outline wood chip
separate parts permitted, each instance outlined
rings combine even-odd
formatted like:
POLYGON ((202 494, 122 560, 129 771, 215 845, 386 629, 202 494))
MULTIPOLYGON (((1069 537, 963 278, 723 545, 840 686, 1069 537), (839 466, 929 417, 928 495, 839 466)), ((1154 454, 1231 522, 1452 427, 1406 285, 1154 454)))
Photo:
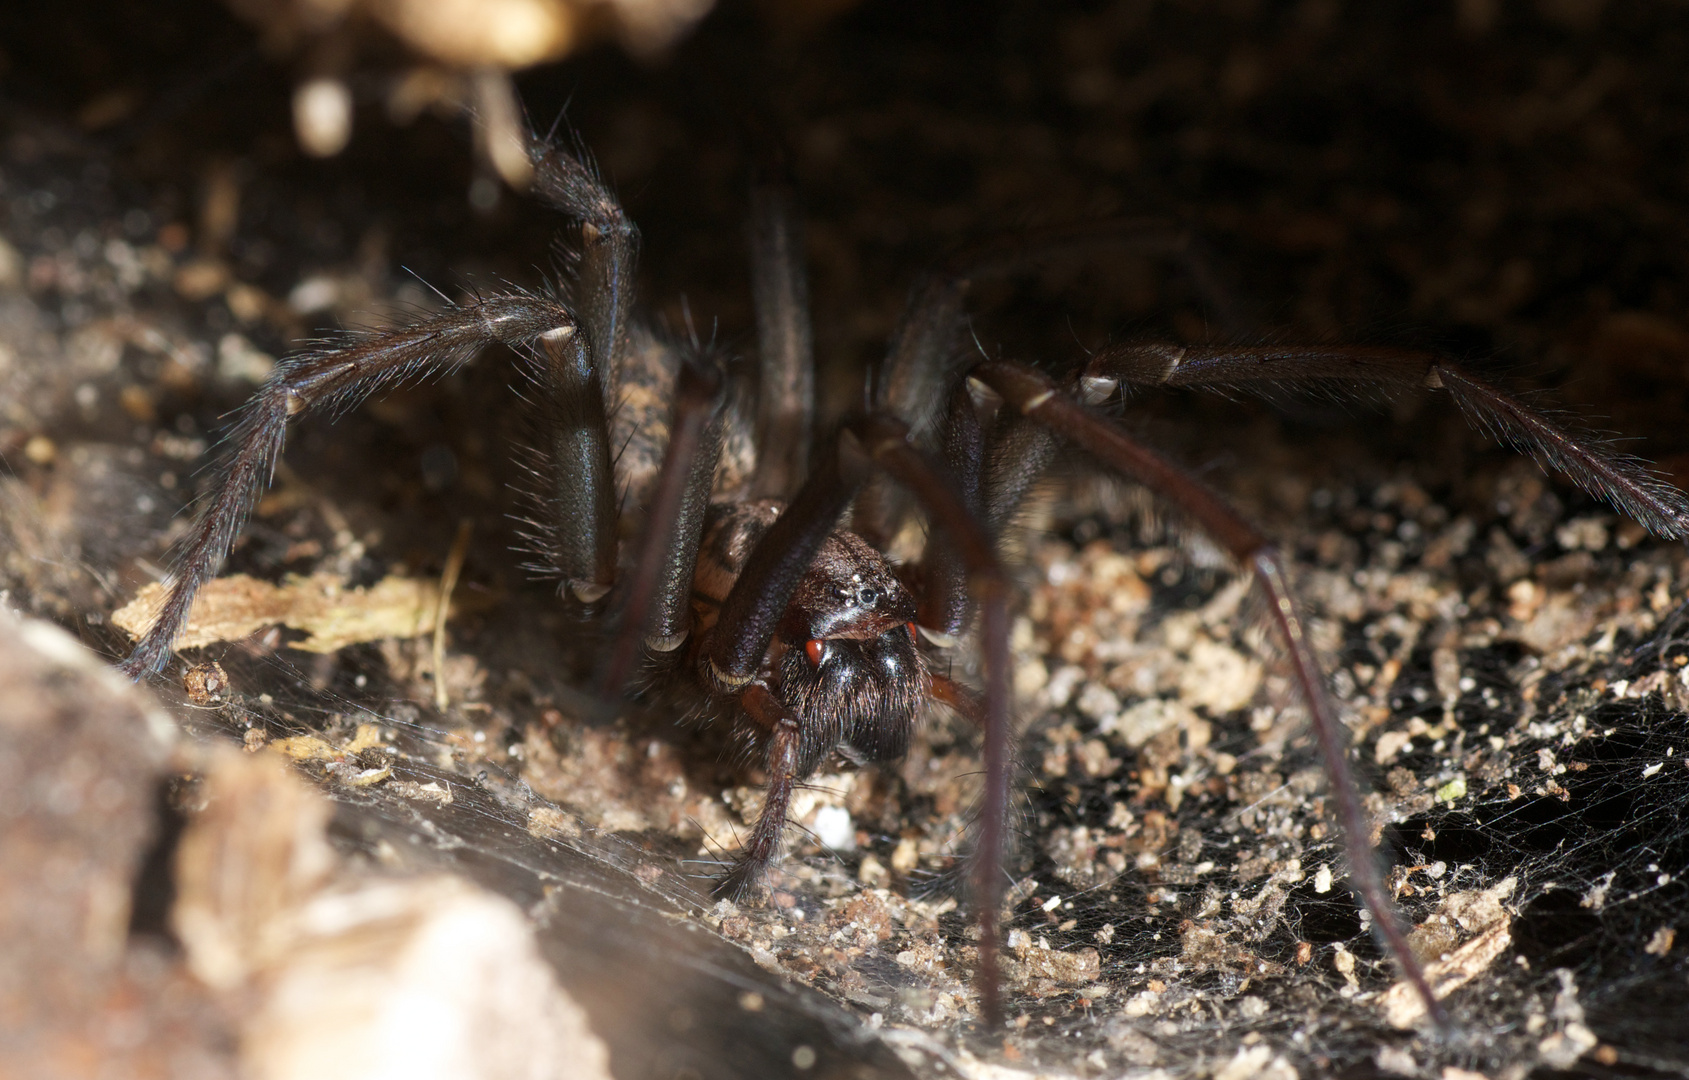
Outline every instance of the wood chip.
MULTIPOLYGON (((1425 974, 1435 996, 1441 1000, 1488 968, 1511 945, 1510 918, 1503 918, 1443 959, 1426 965, 1425 974)), ((1399 980, 1383 995, 1382 1006, 1386 1021, 1398 1029, 1409 1029, 1421 1022, 1426 1015, 1425 1003, 1412 985, 1399 980)))

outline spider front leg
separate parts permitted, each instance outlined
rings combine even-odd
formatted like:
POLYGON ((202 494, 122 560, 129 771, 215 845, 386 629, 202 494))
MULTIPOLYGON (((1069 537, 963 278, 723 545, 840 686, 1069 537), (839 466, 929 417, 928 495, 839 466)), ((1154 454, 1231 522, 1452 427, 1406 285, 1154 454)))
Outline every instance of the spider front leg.
MULTIPOLYGON (((932 535, 918 570, 919 624, 926 639, 941 647, 953 647, 970 624, 966 566, 960 553, 944 534, 932 535)), ((981 473, 985 457, 985 435, 969 388, 964 381, 953 392, 943 431, 942 458, 956 481, 957 493, 971 516, 984 523, 981 501, 981 473)))
POLYGON ((1447 1015, 1408 944, 1400 919, 1391 903, 1376 855, 1368 841, 1369 826, 1348 761, 1346 732, 1339 718, 1291 593, 1282 557, 1264 536, 1193 476, 1128 436, 1119 428, 1061 392, 1048 377, 1024 365, 1003 361, 984 361, 970 372, 1019 412, 1043 424, 1108 467, 1139 482, 1185 512, 1253 574, 1266 596, 1272 621, 1286 649, 1295 682, 1309 712, 1310 722, 1326 773, 1335 820, 1343 837, 1353 888, 1373 917, 1374 929, 1439 1027, 1447 1027, 1447 1015))
MULTIPOLYGON (((546 361, 539 377, 556 398, 583 396, 594 380, 590 349, 573 314, 556 300, 525 293, 490 298, 447 311, 407 328, 373 334, 345 346, 298 355, 285 360, 243 410, 228 437, 229 448, 204 499, 197 524, 182 545, 165 602, 150 627, 120 668, 133 678, 161 669, 188 618, 196 592, 218 571, 262 491, 270 483, 289 419, 317 408, 343 413, 376 391, 405 380, 442 376, 463 367, 488 345, 500 342, 524 349, 538 343, 546 361)), ((596 582, 606 566, 613 567, 615 537, 613 491, 607 480, 600 489, 581 492, 579 514, 560 515, 555 522, 560 572, 577 582, 596 582)), ((591 402, 583 403, 578 422, 559 444, 587 469, 602 464, 602 476, 608 477, 608 441, 599 392, 595 419, 591 402)))
POLYGON ((571 275, 567 294, 578 317, 586 347, 560 354, 548 349, 545 363, 533 370, 539 397, 539 422, 545 443, 535 455, 535 482, 529 491, 538 516, 524 536, 538 560, 527 568, 560 580, 562 589, 584 605, 593 606, 611 590, 616 570, 615 534, 617 509, 605 407, 625 362, 639 232, 586 157, 541 143, 533 147, 534 195, 580 223, 578 249, 569 251, 571 275))
POLYGON ((994 542, 961 487, 925 460, 906 438, 890 431, 869 445, 875 461, 915 497, 965 570, 974 605, 978 608, 985 689, 983 714, 958 700, 969 696, 947 680, 931 679, 933 695, 982 723, 984 783, 973 878, 973 902, 980 932, 978 976, 982 1016, 990 1028, 1002 1024, 1002 1010, 998 961, 999 935, 998 917, 1002 898, 1009 795, 1010 679, 1008 578, 996 554, 994 542))
MULTIPOLYGON (((942 455, 969 510, 993 537, 1001 538, 1033 485, 1045 474, 1057 454, 1056 438, 1043 426, 1007 409, 990 421, 989 431, 983 424, 968 380, 958 380, 942 432, 942 455)), ((965 564, 941 533, 930 539, 916 575, 919 582, 921 634, 941 649, 953 646, 971 624, 965 564)))
POLYGON ((188 619, 196 592, 217 572, 273 472, 290 418, 321 406, 341 414, 371 394, 405 380, 437 377, 460 369, 488 345, 502 343, 524 351, 538 344, 541 355, 533 370, 548 442, 539 455, 542 479, 534 538, 544 572, 558 577, 579 602, 590 604, 607 594, 614 580, 617 511, 605 410, 605 373, 615 374, 624 348, 638 233, 592 168, 559 147, 534 147, 534 190, 540 197, 580 221, 582 246, 573 282, 581 316, 548 295, 516 293, 475 301, 400 329, 370 334, 343 345, 285 359, 237 419, 196 525, 182 545, 163 607, 121 668, 133 678, 159 670, 188 619))
POLYGON ((538 492, 539 522, 529 536, 542 559, 541 573, 558 578, 563 589, 582 605, 593 606, 612 589, 616 572, 616 535, 618 511, 602 375, 587 341, 574 332, 560 338, 555 333, 541 336, 542 354, 532 373, 539 389, 541 419, 544 432, 542 487, 538 492))
POLYGON ((579 250, 567 253, 573 256, 570 297, 589 338, 593 357, 612 379, 622 370, 634 297, 634 275, 640 240, 638 229, 628 217, 583 150, 575 153, 541 142, 532 148, 534 171, 532 191, 535 196, 580 223, 579 250))

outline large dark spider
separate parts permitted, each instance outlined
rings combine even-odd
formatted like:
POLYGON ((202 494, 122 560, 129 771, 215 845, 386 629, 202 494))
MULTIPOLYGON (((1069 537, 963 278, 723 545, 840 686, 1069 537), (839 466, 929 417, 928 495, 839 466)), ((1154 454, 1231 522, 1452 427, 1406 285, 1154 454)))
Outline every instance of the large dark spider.
MULTIPOLYGON (((920 704, 933 697, 983 727, 985 776, 971 880, 980 927, 980 987, 986 1020, 1001 1019, 995 964, 1009 774, 1009 590, 994 541, 1062 439, 1180 509, 1255 576, 1307 711, 1326 770, 1356 892, 1373 915, 1378 934, 1435 1016, 1442 1016, 1386 894, 1346 756, 1346 741, 1276 548, 1208 487, 1092 409, 1123 386, 1194 386, 1231 390, 1423 388, 1446 390, 1474 422, 1615 505, 1662 538, 1689 534, 1689 500, 1638 463, 1612 453, 1435 354, 1384 348, 1114 346, 1093 355, 1075 385, 1063 387, 1032 366, 1002 359, 953 360, 968 280, 1005 261, 1002 249, 956 260, 918 285, 864 413, 843 425, 810 465, 814 406, 810 330, 796 202, 788 185, 764 181, 753 191, 751 228, 761 367, 756 399, 754 473, 725 485, 717 468, 737 410, 718 361, 698 346, 662 347, 630 327, 638 232, 592 168, 566 149, 541 143, 534 152, 536 195, 580 223, 579 249, 568 294, 509 292, 284 360, 239 417, 157 619, 122 666, 133 677, 161 669, 202 585, 218 570, 275 466, 289 418, 316 407, 341 412, 386 385, 453 372, 495 342, 528 355, 543 431, 534 530, 543 570, 560 578, 563 597, 589 616, 620 613, 601 689, 618 694, 638 667, 685 669, 765 753, 769 789, 760 818, 718 893, 741 896, 777 858, 792 789, 836 751, 857 762, 891 761, 905 754, 920 704), (618 550, 619 495, 612 445, 614 394, 640 382, 674 402, 662 463, 631 501, 646 518, 631 551, 618 550), (985 678, 981 695, 936 672, 920 640, 942 649, 977 625, 985 678), (910 494, 936 529, 920 564, 901 574, 875 546, 894 534, 908 502, 910 494), (839 526, 854 502, 853 529, 839 526)), ((1072 234, 1023 241, 1027 249, 1088 239, 1072 234)))

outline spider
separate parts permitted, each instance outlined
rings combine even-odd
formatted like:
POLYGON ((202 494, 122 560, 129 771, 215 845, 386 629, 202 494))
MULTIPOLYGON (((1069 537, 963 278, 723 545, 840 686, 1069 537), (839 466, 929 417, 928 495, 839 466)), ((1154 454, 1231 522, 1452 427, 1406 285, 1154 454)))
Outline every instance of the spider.
POLYGON ((1009 587, 995 539, 1063 441, 1178 508, 1233 556, 1258 584, 1319 748, 1356 892, 1385 946, 1438 1021, 1443 1017, 1386 892, 1346 754, 1344 734, 1277 548, 1203 482, 1127 433, 1096 408, 1126 388, 1182 386, 1261 393, 1285 389, 1425 388, 1446 391, 1472 420, 1668 539, 1689 535, 1689 499, 1654 475, 1436 354, 1391 348, 1117 345, 1098 351, 1066 385, 1027 363, 976 356, 958 365, 953 356, 967 283, 1005 261, 1001 249, 954 260, 919 283, 864 410, 825 441, 812 464, 814 376, 797 200, 777 169, 753 188, 751 240, 761 359, 752 418, 713 352, 693 342, 664 347, 631 323, 638 231, 584 154, 541 139, 532 150, 535 195, 579 224, 578 247, 567 290, 493 294, 395 328, 325 345, 285 359, 239 415, 194 527, 184 539, 163 608, 122 666, 134 678, 161 669, 201 587, 220 567, 275 467, 290 418, 317 408, 340 413, 388 385, 455 372, 491 344, 512 346, 524 357, 543 428, 531 531, 541 570, 559 579, 562 599, 588 618, 616 618, 602 689, 619 694, 637 668, 695 682, 763 754, 769 787, 760 817, 717 894, 743 897, 778 856, 793 788, 836 752, 859 764, 903 757, 921 704, 935 699, 982 728, 985 777, 970 877, 980 933, 978 984, 985 1021, 1001 1021, 996 962, 1010 768, 1009 587), (619 540, 620 490, 612 447, 638 435, 615 396, 636 383, 673 399, 661 464, 635 485, 630 501, 645 523, 624 549, 619 540), (912 498, 934 530, 918 566, 897 568, 877 548, 896 532, 912 498), (976 628, 984 676, 979 693, 942 674, 931 656, 976 628), (722 465, 724 446, 741 436, 754 419, 755 465, 745 477, 722 465))

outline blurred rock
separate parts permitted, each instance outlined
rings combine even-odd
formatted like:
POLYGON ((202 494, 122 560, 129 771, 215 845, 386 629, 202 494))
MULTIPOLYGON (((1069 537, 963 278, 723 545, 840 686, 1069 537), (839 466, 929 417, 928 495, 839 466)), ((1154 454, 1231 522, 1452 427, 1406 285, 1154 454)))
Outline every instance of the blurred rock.
POLYGON ((333 808, 273 754, 250 756, 222 746, 176 747, 176 725, 147 696, 54 626, 0 612, 0 849, 0 1071, 7 1078, 150 1077, 370 1078, 524 1080, 608 1077, 608 1053, 538 953, 529 921, 514 904, 450 875, 373 877, 341 867, 324 834, 333 808), (163 829, 161 792, 174 755, 204 769, 195 812, 175 847, 175 900, 170 919, 182 950, 133 917, 139 883, 163 885, 142 870, 163 829))
POLYGON ((0 611, 0 791, 0 936, 0 1074, 12 1078, 145 1077, 210 1078, 234 1075, 230 1032, 221 1011, 156 938, 130 937, 133 886, 157 830, 158 793, 175 725, 154 704, 60 629, 0 611))
POLYGON ((240 1005, 240 1058, 243 1075, 268 1080, 321 1080, 332 1077, 479 1080, 582 1080, 608 1076, 608 1050, 588 1029, 582 1010, 563 993, 536 947, 530 922, 514 904, 455 876, 369 876, 339 864, 324 834, 333 810, 328 800, 291 773, 277 753, 250 755, 217 747, 205 775, 205 806, 184 832, 176 857, 177 900, 172 919, 194 973, 240 1005))

